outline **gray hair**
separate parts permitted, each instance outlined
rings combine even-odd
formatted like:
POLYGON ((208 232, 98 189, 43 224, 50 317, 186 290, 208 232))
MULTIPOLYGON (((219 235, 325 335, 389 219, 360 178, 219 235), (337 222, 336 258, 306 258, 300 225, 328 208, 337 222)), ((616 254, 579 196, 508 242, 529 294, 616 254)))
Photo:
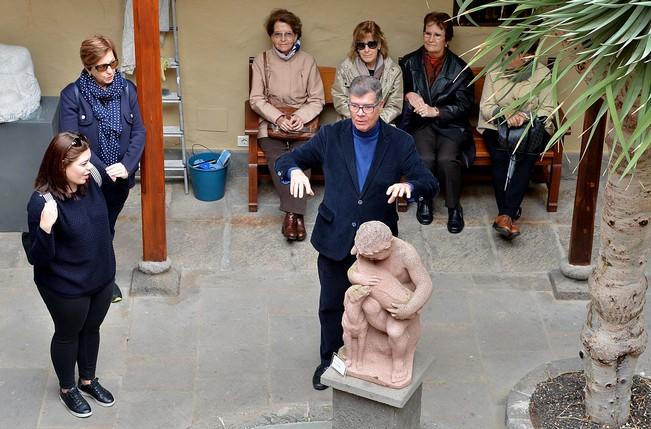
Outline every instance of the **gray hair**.
POLYGON ((359 76, 354 78, 350 86, 349 94, 358 97, 362 97, 370 92, 374 92, 376 96, 376 102, 382 101, 382 91, 381 84, 379 80, 373 77, 369 76, 359 76))

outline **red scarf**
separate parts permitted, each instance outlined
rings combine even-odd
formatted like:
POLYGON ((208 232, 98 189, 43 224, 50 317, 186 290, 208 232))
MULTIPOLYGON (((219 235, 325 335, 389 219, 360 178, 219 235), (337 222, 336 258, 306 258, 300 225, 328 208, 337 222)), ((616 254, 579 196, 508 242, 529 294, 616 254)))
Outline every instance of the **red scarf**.
POLYGON ((444 62, 445 54, 439 57, 435 57, 430 55, 425 50, 423 57, 424 64, 428 82, 428 86, 431 87, 442 68, 443 62, 444 62))

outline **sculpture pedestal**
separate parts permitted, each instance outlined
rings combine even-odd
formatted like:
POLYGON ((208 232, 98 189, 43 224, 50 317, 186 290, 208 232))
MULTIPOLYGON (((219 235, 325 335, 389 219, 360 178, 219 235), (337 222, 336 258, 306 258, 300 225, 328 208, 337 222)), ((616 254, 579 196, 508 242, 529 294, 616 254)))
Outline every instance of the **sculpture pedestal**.
POLYGON ((412 379, 412 383, 407 387, 400 389, 394 389, 382 386, 349 376, 343 377, 332 368, 328 368, 321 378, 321 382, 333 388, 333 429, 346 429, 350 428, 369 429, 385 428, 390 429, 420 429, 422 382, 433 361, 433 357, 427 357, 417 351, 415 355, 412 379))

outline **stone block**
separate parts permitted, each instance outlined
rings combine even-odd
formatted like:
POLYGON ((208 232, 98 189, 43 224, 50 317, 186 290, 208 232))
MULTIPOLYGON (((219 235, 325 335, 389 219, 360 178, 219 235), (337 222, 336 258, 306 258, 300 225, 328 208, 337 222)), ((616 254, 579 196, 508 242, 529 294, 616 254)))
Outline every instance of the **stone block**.
POLYGON ((364 429, 375 429, 379 428, 394 429, 418 429, 420 425, 422 382, 407 401, 402 408, 395 407, 360 396, 336 389, 333 392, 333 416, 332 429, 347 429, 351 428, 364 429))
POLYGON ((159 274, 146 274, 135 268, 133 274, 129 296, 178 296, 180 292, 180 272, 173 268, 159 274))
POLYGON ((588 292, 588 288, 587 281, 583 281, 571 279, 565 276, 557 269, 550 271, 549 276, 552 287, 552 290, 555 298, 559 300, 587 300, 591 297, 588 292))
POLYGON ((27 369, 1 368, 0 373, 0 408, 0 427, 5 428, 20 429, 37 428, 39 418, 38 411, 41 403, 33 399, 38 398, 42 398, 48 377, 47 371, 43 369, 27 369))
POLYGON ((56 127, 58 97, 41 97, 41 106, 26 119, 12 122, 0 123, 0 168, 2 179, 0 183, 0 197, 2 201, 0 208, 0 231, 27 231, 27 222, 26 205, 33 191, 33 184, 41 162, 44 152, 52 137, 56 127))

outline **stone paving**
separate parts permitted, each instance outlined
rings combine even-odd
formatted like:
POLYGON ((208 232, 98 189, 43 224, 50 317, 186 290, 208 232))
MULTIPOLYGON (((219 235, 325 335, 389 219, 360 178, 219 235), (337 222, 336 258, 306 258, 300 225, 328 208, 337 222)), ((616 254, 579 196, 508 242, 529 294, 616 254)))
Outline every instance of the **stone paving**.
MULTIPOLYGON (((84 420, 71 417, 57 399, 57 383, 48 354, 52 322, 34 286, 18 233, 0 233, 0 428, 219 428, 301 420, 326 420, 331 414, 331 391, 316 392, 311 388, 311 375, 318 361, 318 341, 316 253, 308 242, 285 243, 280 234, 281 215, 270 184, 262 184, 259 213, 247 213, 247 180, 242 169, 230 173, 225 199, 215 202, 201 202, 184 193, 182 183, 167 184, 167 235, 169 254, 174 267, 182 273, 179 297, 128 297, 131 272, 141 259, 140 195, 136 187, 118 223, 115 245, 118 265, 117 280, 126 296, 123 302, 112 306, 103 327, 97 376, 118 398, 114 408, 93 407, 94 415, 84 420)), ((533 185, 523 205, 522 236, 511 243, 498 238, 490 227, 496 210, 489 185, 467 185, 462 198, 468 226, 459 236, 446 233, 443 200, 437 200, 435 223, 423 227, 415 221, 414 207, 400 218, 401 237, 416 246, 430 270, 436 291, 423 313, 423 334, 419 347, 436 358, 423 386, 423 428, 504 428, 506 397, 516 382, 532 369, 547 361, 578 356, 580 330, 585 316, 585 301, 557 301, 552 295, 548 272, 557 269, 568 244, 575 179, 567 173, 562 181, 559 212, 551 214, 545 211, 546 192, 542 185, 533 185)), ((317 196, 310 203, 306 219, 311 230, 322 189, 317 186, 317 196)), ((640 369, 651 368, 647 354, 642 357, 640 369)))

